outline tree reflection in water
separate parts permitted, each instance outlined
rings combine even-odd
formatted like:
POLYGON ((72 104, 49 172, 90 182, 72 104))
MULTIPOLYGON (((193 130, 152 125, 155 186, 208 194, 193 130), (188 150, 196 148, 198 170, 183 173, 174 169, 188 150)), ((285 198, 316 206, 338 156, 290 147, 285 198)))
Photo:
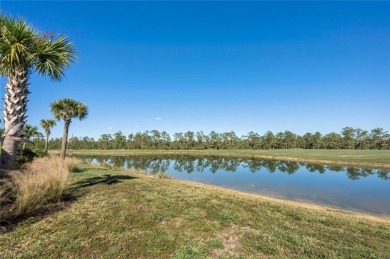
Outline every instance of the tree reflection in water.
POLYGON ((254 173, 258 173, 262 169, 266 169, 269 173, 273 173, 277 171, 289 174, 293 174, 303 167, 310 172, 323 174, 327 171, 340 172, 346 172, 349 179, 354 180, 371 175, 375 175, 384 180, 390 180, 390 170, 378 169, 372 169, 352 167, 347 167, 336 165, 325 165, 302 163, 291 161, 284 161, 246 158, 237 158, 215 157, 211 156, 207 157, 187 156, 92 156, 87 158, 83 158, 85 162, 90 163, 104 164, 116 167, 129 169, 135 171, 145 171, 154 175, 161 174, 165 174, 172 164, 174 170, 190 174, 194 172, 201 173, 205 171, 215 173, 219 171, 230 172, 235 172, 240 166, 248 169, 254 173))

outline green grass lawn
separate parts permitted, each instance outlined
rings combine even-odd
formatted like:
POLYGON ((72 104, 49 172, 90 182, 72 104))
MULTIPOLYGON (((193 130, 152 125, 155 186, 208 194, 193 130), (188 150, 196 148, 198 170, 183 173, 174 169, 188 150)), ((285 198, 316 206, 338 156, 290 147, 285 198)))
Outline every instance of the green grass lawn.
POLYGON ((0 258, 58 258, 62 257, 73 258, 267 258, 390 258, 390 219, 366 218, 353 214, 315 206, 299 206, 294 203, 278 201, 253 195, 248 195, 213 187, 115 170, 82 165, 80 172, 72 174, 69 192, 76 198, 69 206, 42 219, 32 218, 24 221, 13 231, 0 235, 0 258))
POLYGON ((325 150, 291 149, 278 149, 276 150, 172 150, 106 150, 72 150, 68 151, 69 154, 92 155, 157 155, 172 154, 208 156, 206 155, 236 157, 261 157, 278 158, 283 160, 288 159, 294 159, 316 163, 329 163, 362 166, 369 166, 390 168, 390 150, 325 150))

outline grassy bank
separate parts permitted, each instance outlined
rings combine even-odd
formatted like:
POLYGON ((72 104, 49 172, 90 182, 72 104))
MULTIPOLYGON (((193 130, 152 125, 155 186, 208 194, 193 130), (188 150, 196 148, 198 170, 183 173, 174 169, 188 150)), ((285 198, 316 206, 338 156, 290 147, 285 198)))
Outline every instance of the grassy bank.
POLYGON ((249 157, 296 161, 300 162, 304 162, 324 164, 331 164, 357 166, 380 168, 390 168, 390 150, 317 150, 295 149, 280 149, 276 150, 73 150, 69 151, 69 154, 87 155, 186 155, 209 156, 240 157, 249 157))
POLYGON ((294 203, 285 202, 224 190, 218 188, 145 175, 83 165, 80 172, 71 174, 71 183, 69 191, 76 199, 70 206, 43 219, 30 218, 22 223, 14 231, 0 235, 0 257, 37 257, 56 258, 60 257, 79 258, 254 258, 275 257, 310 258, 390 258, 390 220, 386 219, 364 217, 316 206, 299 206, 294 203))

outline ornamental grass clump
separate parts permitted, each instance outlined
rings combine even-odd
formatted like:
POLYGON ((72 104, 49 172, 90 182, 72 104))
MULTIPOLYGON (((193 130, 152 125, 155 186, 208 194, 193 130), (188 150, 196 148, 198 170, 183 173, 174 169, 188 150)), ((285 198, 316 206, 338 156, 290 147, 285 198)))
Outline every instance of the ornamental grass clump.
POLYGON ((28 164, 20 171, 14 171, 9 173, 9 178, 3 180, 1 187, 0 194, 4 203, 11 200, 8 211, 12 211, 13 215, 29 214, 40 209, 46 204, 60 201, 66 187, 70 168, 74 168, 78 160, 74 159, 65 160, 65 162, 58 157, 54 156, 39 158, 28 164))
POLYGON ((65 161, 63 161, 64 165, 64 166, 68 171, 69 172, 79 172, 79 170, 78 165, 82 163, 82 161, 80 159, 72 157, 66 157, 65 161))
POLYGON ((7 205, 11 204, 12 202, 12 186, 10 183, 9 179, 1 179, 0 182, 0 219, 1 219, 3 214, 7 214, 7 211, 8 207, 6 210, 7 205))

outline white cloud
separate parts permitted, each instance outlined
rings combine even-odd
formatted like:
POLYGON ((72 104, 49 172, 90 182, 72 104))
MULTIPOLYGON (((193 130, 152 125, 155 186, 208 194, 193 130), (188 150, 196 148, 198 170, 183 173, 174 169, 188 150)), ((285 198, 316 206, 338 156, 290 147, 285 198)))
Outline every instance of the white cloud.
POLYGON ((108 130, 112 130, 114 128, 112 127, 108 127, 108 130))
POLYGON ((138 128, 139 126, 140 125, 135 125, 135 128, 138 128))
POLYGON ((162 120, 162 118, 160 117, 155 117, 154 120, 162 120))

